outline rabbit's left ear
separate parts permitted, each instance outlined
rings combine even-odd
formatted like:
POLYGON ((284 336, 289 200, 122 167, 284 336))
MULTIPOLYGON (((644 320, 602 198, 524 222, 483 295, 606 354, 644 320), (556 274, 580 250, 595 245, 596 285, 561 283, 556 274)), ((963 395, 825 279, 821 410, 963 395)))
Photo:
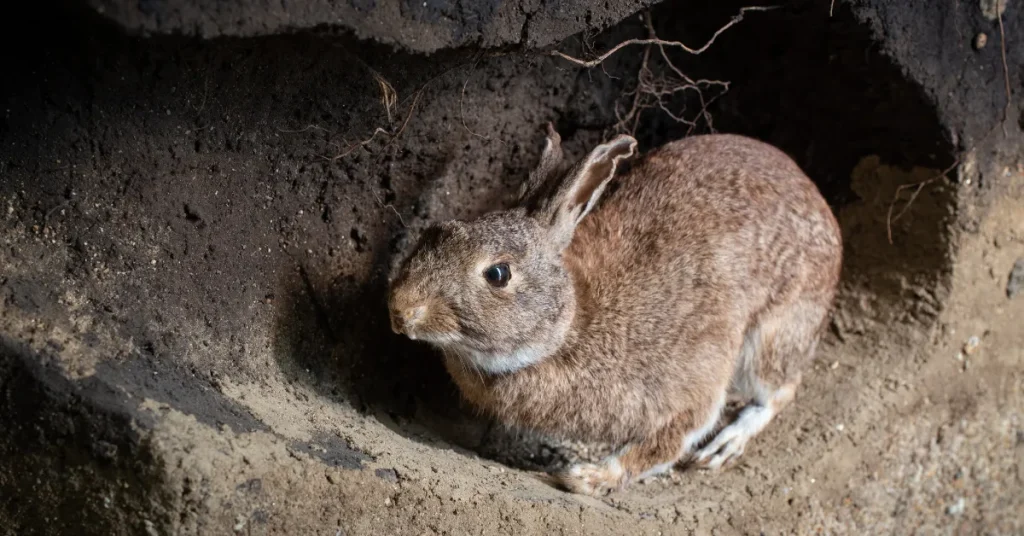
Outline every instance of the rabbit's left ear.
POLYGON ((562 162, 563 154, 561 147, 561 138, 555 129, 553 124, 549 122, 546 126, 546 136, 545 145, 538 163, 527 179, 522 185, 519 194, 520 204, 527 205, 538 202, 550 196, 549 190, 553 187, 552 180, 559 178, 555 176, 562 162))
POLYGON ((590 212, 600 197, 609 181, 614 177, 620 162, 636 154, 637 142, 632 136, 620 135, 614 139, 593 149, 590 153, 567 173, 551 197, 545 200, 534 216, 543 223, 549 226, 551 238, 559 249, 564 249, 571 241, 575 228, 586 214, 590 212))

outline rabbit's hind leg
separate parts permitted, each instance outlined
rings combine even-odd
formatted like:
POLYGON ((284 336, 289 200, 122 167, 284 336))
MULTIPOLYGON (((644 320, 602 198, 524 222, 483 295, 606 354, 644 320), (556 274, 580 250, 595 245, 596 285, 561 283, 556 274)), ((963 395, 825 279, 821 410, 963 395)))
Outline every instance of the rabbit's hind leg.
POLYGON ((716 469, 739 457, 750 439, 762 431, 775 416, 793 400, 801 379, 801 371, 812 359, 828 309, 815 297, 772 308, 760 316, 747 331, 730 387, 730 396, 747 403, 734 421, 720 431, 710 443, 698 451, 695 457, 696 464, 716 469))
POLYGON ((712 469, 718 469, 742 455, 749 440, 762 431, 767 425, 794 397, 796 389, 800 381, 798 377, 769 394, 765 399, 753 401, 741 410, 737 418, 717 434, 711 442, 696 453, 695 463, 712 469))

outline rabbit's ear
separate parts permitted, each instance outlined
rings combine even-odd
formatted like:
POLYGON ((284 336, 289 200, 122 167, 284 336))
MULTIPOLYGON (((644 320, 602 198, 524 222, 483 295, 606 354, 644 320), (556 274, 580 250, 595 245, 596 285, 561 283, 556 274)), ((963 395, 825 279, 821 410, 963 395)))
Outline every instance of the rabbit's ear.
POLYGON ((558 248, 565 248, 570 243, 575 229, 584 216, 593 208, 608 183, 614 176, 621 161, 631 157, 636 153, 637 142, 632 136, 620 135, 609 142, 596 147, 567 174, 552 195, 534 215, 544 223, 550 225, 551 237, 558 248))
POLYGON ((540 198, 549 197, 546 193, 553 187, 551 183, 562 161, 563 153, 561 147, 561 138, 550 121, 546 126, 547 135, 545 145, 538 165, 530 174, 528 180, 524 182, 519 193, 519 199, 522 204, 527 204, 531 202, 538 202, 540 198))

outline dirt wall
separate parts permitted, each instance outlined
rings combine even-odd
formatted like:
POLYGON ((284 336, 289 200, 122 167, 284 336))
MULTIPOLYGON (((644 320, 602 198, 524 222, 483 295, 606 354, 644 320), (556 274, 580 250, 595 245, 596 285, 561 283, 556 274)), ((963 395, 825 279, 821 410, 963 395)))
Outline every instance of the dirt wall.
MULTIPOLYGON (((851 515, 838 475, 818 497, 809 479, 852 473, 837 454, 826 467, 815 462, 823 452, 848 452, 834 444, 837 418, 866 450, 901 459, 864 415, 846 413, 851 400, 880 400, 869 413, 890 416, 901 407, 901 381, 945 321, 961 234, 980 230, 993 199, 1010 198, 1019 178, 1019 103, 1005 113, 996 25, 973 5, 923 6, 911 25, 892 4, 799 2, 744 18, 701 57, 671 56, 694 77, 730 81, 729 90, 708 105, 691 95, 667 103, 673 110, 709 112, 693 129, 653 109, 641 114, 636 132, 644 149, 710 129, 748 134, 778 144, 809 171, 841 219, 847 251, 842 295, 822 365, 812 376, 807 397, 821 402, 781 423, 751 467, 720 478, 684 473, 604 502, 565 496, 531 474, 592 453, 584 448, 493 426, 464 407, 432 350, 390 334, 383 301, 386 271, 424 222, 476 214, 506 204, 538 156, 544 122, 555 121, 569 151, 578 155, 616 124, 615 107, 635 85, 643 48, 625 49, 599 69, 586 70, 534 50, 580 31, 607 27, 642 6, 613 2, 587 16, 582 3, 500 4, 487 24, 459 5, 429 4, 439 15, 418 15, 396 3, 375 3, 357 18, 355 4, 329 3, 298 12, 223 2, 211 10, 186 3, 40 3, 5 21, 4 48, 14 51, 0 86, 4 117, 0 132, 0 434, 0 516, 13 534, 63 534, 85 522, 89 533, 454 533, 732 531, 855 523, 864 530, 887 526, 875 509, 891 503, 877 495, 858 497, 863 513, 851 515), (928 181, 952 165, 950 180, 933 180, 891 226, 888 210, 899 185, 928 181), (975 51, 970 42, 979 30, 990 33, 987 47, 975 51)), ((660 37, 701 44, 736 14, 739 3, 668 2, 651 10, 652 26, 660 37)), ((602 34, 562 42, 559 49, 582 55, 646 33, 642 20, 631 16, 602 34)), ((1012 89, 1020 88, 1021 47, 1008 47, 1012 89)), ((1021 13, 1012 5, 1002 21, 1008 36, 1020 35, 1021 13)), ((1014 523, 1001 506, 975 523, 1014 523)), ((914 511, 901 517, 906 526, 928 518, 930 511, 914 511)), ((977 414, 986 416, 992 400, 979 397, 977 414)), ((929 434, 930 420, 906 437, 929 434)), ((1010 234, 1002 242, 1016 248, 1022 236, 1010 234)), ((650 64, 659 77, 667 64, 650 64)))

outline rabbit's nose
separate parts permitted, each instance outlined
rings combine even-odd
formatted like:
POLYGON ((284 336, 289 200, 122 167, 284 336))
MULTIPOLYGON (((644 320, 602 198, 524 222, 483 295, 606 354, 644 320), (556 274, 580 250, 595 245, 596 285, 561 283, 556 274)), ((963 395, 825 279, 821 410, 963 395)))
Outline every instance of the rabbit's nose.
POLYGON ((391 318, 393 331, 398 334, 406 333, 422 321, 425 316, 426 310, 426 306, 420 305, 401 309, 403 310, 392 311, 391 318))

